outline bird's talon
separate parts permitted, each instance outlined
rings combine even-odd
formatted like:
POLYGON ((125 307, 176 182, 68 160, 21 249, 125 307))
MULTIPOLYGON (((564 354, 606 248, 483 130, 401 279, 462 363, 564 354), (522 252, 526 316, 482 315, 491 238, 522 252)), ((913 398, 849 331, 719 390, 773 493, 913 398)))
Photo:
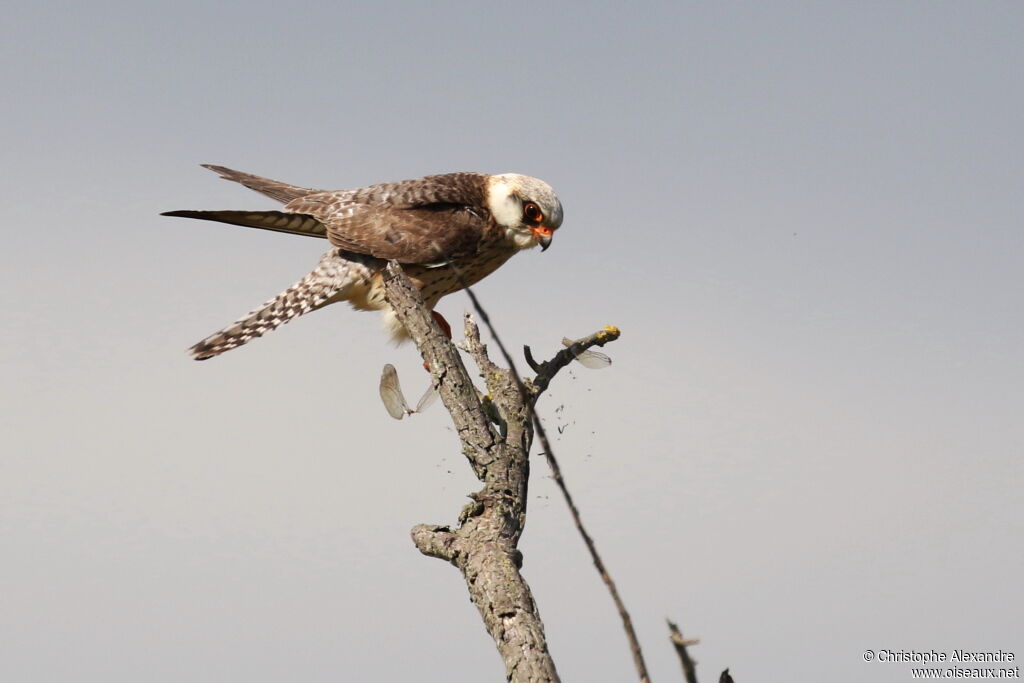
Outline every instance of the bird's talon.
POLYGON ((445 335, 447 339, 452 340, 452 332, 450 324, 448 322, 439 312, 432 310, 431 314, 445 335))

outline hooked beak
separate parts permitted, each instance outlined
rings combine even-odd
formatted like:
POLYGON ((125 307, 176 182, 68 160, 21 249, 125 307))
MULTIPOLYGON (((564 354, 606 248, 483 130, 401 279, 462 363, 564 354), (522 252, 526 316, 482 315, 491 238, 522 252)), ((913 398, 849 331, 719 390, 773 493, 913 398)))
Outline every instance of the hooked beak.
POLYGON ((541 225, 541 226, 532 227, 531 230, 536 238, 542 249, 544 252, 550 245, 552 240, 553 230, 546 226, 541 225))

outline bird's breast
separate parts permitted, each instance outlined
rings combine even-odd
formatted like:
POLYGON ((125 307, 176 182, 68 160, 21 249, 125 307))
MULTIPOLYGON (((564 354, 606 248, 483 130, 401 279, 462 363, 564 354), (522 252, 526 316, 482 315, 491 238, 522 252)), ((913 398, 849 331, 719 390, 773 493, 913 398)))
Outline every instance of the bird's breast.
POLYGON ((406 271, 417 284, 428 307, 432 309, 440 298, 475 284, 493 272, 515 254, 516 250, 505 244, 495 244, 482 250, 473 256, 456 259, 444 266, 433 268, 418 266, 407 266, 406 271))

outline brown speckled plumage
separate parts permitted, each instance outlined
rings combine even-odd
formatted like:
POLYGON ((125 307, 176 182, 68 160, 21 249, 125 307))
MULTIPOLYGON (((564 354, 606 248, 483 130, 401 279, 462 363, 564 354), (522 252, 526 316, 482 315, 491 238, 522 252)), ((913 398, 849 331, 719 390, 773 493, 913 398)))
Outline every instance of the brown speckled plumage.
MULTIPOLYGON (((433 308, 441 297, 473 284, 494 271, 519 250, 537 244, 537 237, 517 214, 527 202, 537 202, 550 218, 547 235, 561 223, 561 206, 550 187, 541 181, 518 175, 493 176, 477 173, 451 173, 348 190, 324 191, 290 185, 217 166, 205 166, 222 176, 286 204, 281 211, 171 211, 163 215, 203 219, 327 239, 334 245, 321 259, 316 268, 293 286, 229 326, 194 345, 189 351, 197 360, 207 359, 243 344, 303 314, 338 301, 347 301, 357 309, 390 311, 384 299, 380 274, 387 260, 394 259, 402 263, 411 279, 418 285, 428 306, 433 308)), ((405 332, 388 317, 394 335, 401 339, 405 332)))

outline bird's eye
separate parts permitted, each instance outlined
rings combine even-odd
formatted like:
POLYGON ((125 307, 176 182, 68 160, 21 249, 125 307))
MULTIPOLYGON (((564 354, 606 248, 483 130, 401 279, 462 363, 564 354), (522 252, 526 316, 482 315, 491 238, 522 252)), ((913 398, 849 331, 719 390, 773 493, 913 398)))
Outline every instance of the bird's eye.
POLYGON ((527 202, 523 208, 523 214, 526 221, 532 223, 538 224, 543 221, 544 217, 543 213, 537 204, 533 202, 527 202))

